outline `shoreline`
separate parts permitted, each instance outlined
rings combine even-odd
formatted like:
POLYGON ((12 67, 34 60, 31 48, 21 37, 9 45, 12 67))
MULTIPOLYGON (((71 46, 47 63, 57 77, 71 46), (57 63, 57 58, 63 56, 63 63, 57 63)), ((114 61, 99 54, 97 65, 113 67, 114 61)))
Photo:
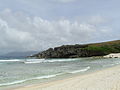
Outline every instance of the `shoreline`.
POLYGON ((120 90, 120 72, 119 74, 120 70, 120 65, 119 65, 112 67, 108 68, 98 71, 97 71, 83 75, 74 76, 72 77, 66 78, 62 80, 59 80, 43 83, 33 85, 29 85, 22 87, 15 88, 14 90, 120 90))

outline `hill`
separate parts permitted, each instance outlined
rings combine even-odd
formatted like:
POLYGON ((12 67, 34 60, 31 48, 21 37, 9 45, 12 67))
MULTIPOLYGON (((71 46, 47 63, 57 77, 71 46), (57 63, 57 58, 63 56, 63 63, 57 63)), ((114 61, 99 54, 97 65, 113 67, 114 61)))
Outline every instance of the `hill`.
POLYGON ((120 40, 116 40, 116 41, 103 42, 99 43, 85 44, 79 45, 81 44, 71 45, 65 45, 58 47, 53 48, 49 48, 49 49, 40 53, 30 56, 30 57, 39 58, 72 58, 87 57, 98 56, 102 56, 112 53, 120 53, 120 40))

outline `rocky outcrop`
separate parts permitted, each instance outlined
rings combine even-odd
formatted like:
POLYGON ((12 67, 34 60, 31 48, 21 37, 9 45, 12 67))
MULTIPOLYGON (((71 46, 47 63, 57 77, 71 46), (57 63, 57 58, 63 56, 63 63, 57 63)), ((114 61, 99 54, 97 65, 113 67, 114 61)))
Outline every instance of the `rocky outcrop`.
POLYGON ((112 53, 116 53, 120 52, 120 40, 117 41, 108 42, 100 43, 91 44, 81 45, 78 44, 74 45, 65 45, 58 47, 53 48, 49 48, 49 49, 40 53, 34 55, 29 57, 42 58, 74 58, 85 57, 98 56, 102 56, 112 53))

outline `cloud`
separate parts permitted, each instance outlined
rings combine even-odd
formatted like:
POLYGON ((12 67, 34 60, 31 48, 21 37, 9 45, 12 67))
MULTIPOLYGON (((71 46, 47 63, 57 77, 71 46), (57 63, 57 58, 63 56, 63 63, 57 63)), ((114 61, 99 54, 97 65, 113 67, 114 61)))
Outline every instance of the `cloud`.
POLYGON ((78 1, 76 0, 52 0, 54 1, 64 3, 68 3, 78 1))
POLYGON ((65 44, 70 44, 83 43, 88 42, 92 40, 95 40, 95 38, 101 38, 100 35, 102 34, 103 36, 108 35, 109 37, 108 33, 111 29, 107 28, 109 27, 101 26, 101 23, 104 23, 103 20, 100 20, 100 17, 93 20, 93 19, 89 21, 89 20, 85 22, 84 23, 76 20, 75 21, 71 21, 66 19, 55 20, 51 21, 43 19, 40 17, 36 17, 38 16, 31 17, 21 12, 14 12, 9 9, 5 9, 4 11, 0 13, 0 50, 5 52, 12 51, 23 51, 42 50, 46 49, 50 47, 53 47, 65 44), (106 35, 103 35, 104 34, 106 35))

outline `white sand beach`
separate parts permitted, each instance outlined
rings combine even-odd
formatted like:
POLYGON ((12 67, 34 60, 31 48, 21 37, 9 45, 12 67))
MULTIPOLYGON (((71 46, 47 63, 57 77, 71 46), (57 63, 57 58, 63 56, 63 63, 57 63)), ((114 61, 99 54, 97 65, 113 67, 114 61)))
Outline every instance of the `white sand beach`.
POLYGON ((112 53, 110 54, 109 54, 103 57, 108 58, 120 58, 120 53, 112 53))
POLYGON ((73 76, 72 78, 68 78, 63 80, 54 81, 46 83, 33 85, 29 86, 20 87, 13 90, 120 90, 120 65, 117 66, 113 67, 105 69, 105 70, 98 71, 85 75, 75 76, 75 77, 73 76))

